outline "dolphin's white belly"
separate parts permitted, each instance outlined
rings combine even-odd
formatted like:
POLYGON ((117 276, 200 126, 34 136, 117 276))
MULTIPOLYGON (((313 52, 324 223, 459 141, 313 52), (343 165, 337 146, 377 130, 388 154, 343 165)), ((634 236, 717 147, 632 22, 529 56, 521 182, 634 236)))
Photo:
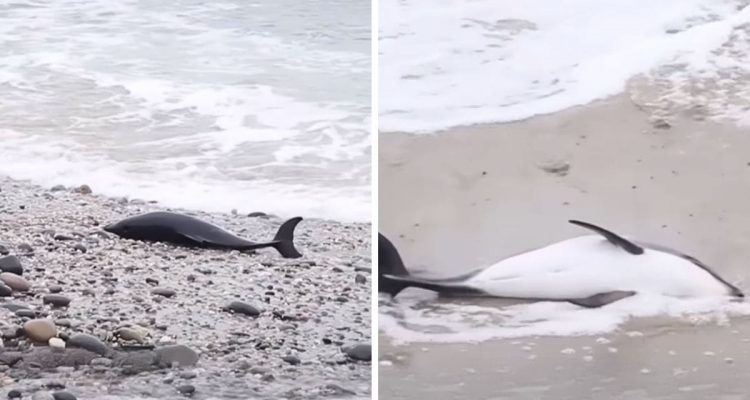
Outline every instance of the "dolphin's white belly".
POLYGON ((633 255, 616 246, 599 236, 584 236, 563 241, 500 261, 467 280, 465 284, 483 291, 493 296, 506 297, 552 299, 570 299, 583 298, 601 293, 619 290, 631 290, 640 293, 651 293, 679 297, 723 296, 730 294, 727 286, 717 280, 708 272, 684 258, 658 250, 646 249, 642 255, 633 255))

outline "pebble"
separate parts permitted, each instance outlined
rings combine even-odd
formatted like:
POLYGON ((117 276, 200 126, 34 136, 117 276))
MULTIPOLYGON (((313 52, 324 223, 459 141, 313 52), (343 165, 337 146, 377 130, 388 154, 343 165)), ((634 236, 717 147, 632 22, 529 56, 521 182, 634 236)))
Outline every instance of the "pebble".
POLYGON ((12 296, 12 289, 3 283, 0 282, 0 297, 8 297, 12 296))
POLYGON ((172 345, 159 348, 156 349, 157 361, 160 366, 165 367, 170 367, 176 364, 178 366, 191 366, 197 363, 198 359, 198 355, 195 351, 184 345, 172 345))
POLYGON ((179 374, 179 376, 180 378, 185 379, 194 379, 197 375, 197 373, 193 371, 184 371, 179 374))
POLYGON ((260 315, 260 310, 254 306, 244 302, 240 301, 233 301, 227 305, 223 308, 225 311, 229 311, 246 315, 254 317, 260 315))
POLYGON ((48 287, 49 292, 54 294, 56 293, 60 293, 62 290, 62 286, 54 284, 49 286, 48 287))
POLYGON ((12 273, 18 275, 23 275, 23 268, 19 260, 15 255, 11 255, 0 258, 0 271, 12 273))
POLYGON ((57 294, 50 294, 43 296, 43 304, 50 304, 56 307, 66 307, 70 304, 71 300, 69 297, 63 295, 57 294))
POLYGON ((21 276, 14 273, 6 272, 2 272, 0 275, 0 280, 13 290, 21 292, 26 292, 31 289, 31 285, 26 279, 21 276))
POLYGON ((37 316, 37 312, 29 309, 20 309, 15 312, 15 315, 24 318, 36 318, 37 316))
POLYGON ((184 395, 188 397, 192 396, 195 392, 195 390, 196 390, 194 386, 189 384, 184 384, 186 385, 181 385, 177 387, 177 391, 184 395))
POLYGON ((158 287, 151 290, 151 294, 156 295, 157 295, 169 298, 175 295, 176 291, 172 289, 164 288, 160 288, 158 287))
POLYGON ((368 343, 363 343, 361 344, 356 344, 351 346, 343 347, 342 350, 346 355, 352 359, 360 361, 371 361, 371 345, 368 343))
POLYGON ((65 349, 66 345, 64 341, 62 339, 55 337, 49 339, 48 343, 50 347, 58 349, 65 349))
POLYGON ((81 348, 103 356, 107 354, 109 350, 107 346, 103 342, 97 338, 91 335, 80 333, 70 336, 67 342, 67 346, 73 348, 81 348))
POLYGON ((282 357, 282 360, 288 363, 293 365, 297 365, 301 363, 301 360, 296 356, 292 355, 289 355, 282 357))
POLYGON ((136 341, 141 343, 145 341, 146 332, 140 330, 127 327, 123 327, 118 329, 115 333, 120 339, 127 341, 136 341))
POLYGON ((74 192, 82 194, 91 194, 92 192, 92 190, 88 185, 84 184, 72 190, 74 191, 74 192))
POLYGON ((31 400, 55 400, 54 396, 51 393, 42 391, 43 392, 37 392, 32 395, 31 400))
POLYGON ((66 391, 60 391, 53 393, 54 400, 77 400, 77 397, 71 393, 66 391))
POLYGON ((365 276, 361 274, 357 274, 355 277, 355 283, 360 284, 364 284, 367 282, 367 278, 365 276))
POLYGON ((9 399, 15 399, 20 398, 22 397, 22 393, 20 391, 16 390, 10 390, 7 395, 9 399))
POLYGON ((57 335, 57 330, 53 322, 47 319, 37 319, 28 321, 23 325, 23 329, 26 336, 33 341, 41 343, 48 343, 49 339, 57 335))

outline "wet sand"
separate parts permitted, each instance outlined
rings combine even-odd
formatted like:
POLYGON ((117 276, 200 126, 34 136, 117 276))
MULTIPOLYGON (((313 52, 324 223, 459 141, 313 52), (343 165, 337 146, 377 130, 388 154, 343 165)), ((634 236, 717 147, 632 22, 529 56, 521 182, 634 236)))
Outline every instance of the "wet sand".
MULTIPOLYGON (((371 362, 350 358, 345 351, 352 344, 370 342, 370 224, 304 219, 295 230, 295 244, 304 257, 284 260, 274 249, 259 249, 255 255, 233 251, 199 249, 121 239, 100 229, 104 224, 149 211, 166 210, 162 206, 143 201, 111 198, 64 188, 46 188, 0 177, 0 252, 18 255, 32 289, 0 300, 0 397, 6 398, 10 390, 18 390, 27 398, 48 388, 64 386, 80 399, 182 399, 181 386, 192 385, 195 399, 370 397, 371 362), (119 358, 77 361, 71 348, 59 353, 44 345, 33 345, 18 330, 29 318, 7 308, 10 303, 21 304, 41 318, 53 319, 60 335, 92 334, 119 352, 132 353, 127 346, 140 347, 138 359, 121 363, 119 358), (149 346, 158 349, 171 344, 186 345, 199 354, 197 364, 173 368, 156 368, 149 346), (261 311, 254 316, 229 313, 223 308, 232 301, 244 301, 261 311), (120 327, 134 327, 146 334, 140 343, 115 340, 120 327), (53 308, 42 299, 54 289, 72 300, 68 307, 53 308), (176 292, 170 298, 152 294, 156 286, 176 292)), ((194 215, 246 238, 262 241, 272 238, 284 218, 226 213, 210 213, 173 210, 194 215)))
MULTIPOLYGON (((654 119, 625 95, 591 105, 515 123, 466 127, 434 135, 380 134, 379 207, 379 231, 389 236, 412 268, 436 274, 454 275, 523 251, 586 232, 565 222, 572 218, 590 221, 646 241, 664 244, 693 254, 748 292, 750 269, 750 132, 745 129, 698 120, 682 115, 665 122, 654 119)), ((605 337, 533 338, 459 345, 414 344, 397 347, 380 335, 380 396, 384 399, 403 399, 429 396, 436 399, 550 399, 609 398, 624 399, 743 398, 749 374, 747 353, 750 348, 750 322, 734 319, 721 326, 713 324, 687 326, 666 318, 632 322, 620 332, 605 337), (635 328, 645 336, 626 335, 635 328)))

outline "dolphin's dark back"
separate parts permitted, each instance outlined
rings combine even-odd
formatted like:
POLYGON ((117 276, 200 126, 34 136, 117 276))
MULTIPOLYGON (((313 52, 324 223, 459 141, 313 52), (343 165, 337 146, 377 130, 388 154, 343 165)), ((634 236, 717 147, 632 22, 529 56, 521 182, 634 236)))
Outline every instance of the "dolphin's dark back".
POLYGON ((211 247, 224 247, 229 248, 246 246, 254 243, 238 237, 214 225, 187 215, 168 212, 153 212, 125 219, 119 223, 130 227, 132 234, 136 234, 138 239, 144 240, 167 241, 178 244, 211 247))

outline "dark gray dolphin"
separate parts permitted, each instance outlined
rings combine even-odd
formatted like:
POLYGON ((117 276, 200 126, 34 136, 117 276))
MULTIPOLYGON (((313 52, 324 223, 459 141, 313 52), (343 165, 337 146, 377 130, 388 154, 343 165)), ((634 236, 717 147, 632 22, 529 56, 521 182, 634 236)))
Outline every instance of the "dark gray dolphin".
POLYGON ((294 229, 302 219, 301 217, 292 218, 283 223, 272 240, 268 242, 258 243, 240 238, 216 226, 187 215, 168 212, 153 212, 128 218, 106 226, 102 229, 124 238, 144 241, 165 242, 190 247, 222 249, 231 249, 244 251, 267 247, 273 247, 285 258, 297 258, 303 256, 297 250, 293 243, 294 229))

